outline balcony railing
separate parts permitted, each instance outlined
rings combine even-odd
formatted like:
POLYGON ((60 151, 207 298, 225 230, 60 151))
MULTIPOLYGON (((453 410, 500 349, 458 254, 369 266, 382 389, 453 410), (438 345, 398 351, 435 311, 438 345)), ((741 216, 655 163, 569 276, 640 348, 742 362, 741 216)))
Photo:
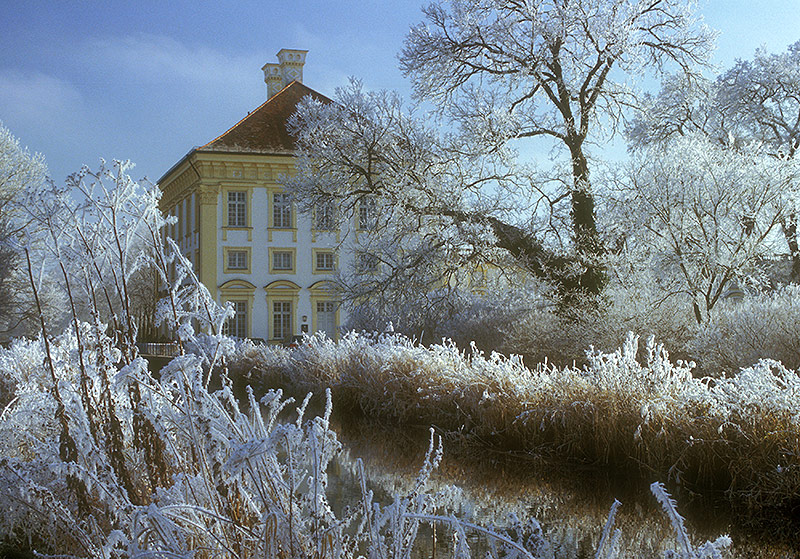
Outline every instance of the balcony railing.
POLYGON ((160 343, 140 343, 137 343, 138 352, 143 356, 166 357, 172 357, 177 356, 179 352, 179 348, 178 344, 174 342, 160 343))

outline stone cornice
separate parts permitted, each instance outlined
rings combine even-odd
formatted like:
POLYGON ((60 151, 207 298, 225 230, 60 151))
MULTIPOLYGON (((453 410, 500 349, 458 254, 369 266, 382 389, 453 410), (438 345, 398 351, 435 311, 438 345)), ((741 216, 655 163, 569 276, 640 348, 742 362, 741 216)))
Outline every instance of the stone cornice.
POLYGON ((185 164, 176 169, 162 180, 159 185, 163 193, 160 203, 160 207, 162 211, 166 211, 182 199, 191 194, 195 186, 200 180, 196 171, 187 160, 185 164))
MULTIPOLYGON (((167 210, 202 186, 219 184, 224 181, 227 185, 240 183, 244 186, 278 186, 281 175, 294 173, 294 155, 261 154, 242 152, 194 151, 163 177, 159 185, 163 192, 161 203, 162 210, 167 210)), ((206 199, 212 194, 206 194, 206 199)))

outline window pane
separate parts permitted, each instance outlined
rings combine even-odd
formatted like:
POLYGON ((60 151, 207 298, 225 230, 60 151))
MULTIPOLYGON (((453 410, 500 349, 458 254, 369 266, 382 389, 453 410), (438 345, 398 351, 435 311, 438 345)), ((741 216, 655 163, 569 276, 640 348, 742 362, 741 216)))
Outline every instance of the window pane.
POLYGON ((335 260, 333 252, 316 252, 316 266, 317 270, 333 271, 335 267, 335 260))
POLYGON ((335 339, 336 335, 335 304, 330 301, 321 301, 316 303, 317 321, 317 331, 324 331, 329 338, 335 339))
POLYGON ((291 201, 289 195, 285 193, 277 193, 273 195, 273 226, 276 228, 292 228, 291 201))
POLYGON ((293 267, 292 262, 292 253, 288 251, 274 251, 273 254, 273 270, 292 270, 293 267))
POLYGON ((223 334, 228 336, 244 338, 248 336, 247 329, 247 324, 248 302, 243 300, 232 301, 235 313, 235 316, 227 321, 226 322, 223 327, 223 334))
POLYGON ((318 205, 315 211, 316 219, 315 228, 321 230, 331 230, 335 229, 335 207, 332 200, 329 200, 318 205))
POLYGON ((362 230, 369 230, 374 229, 376 219, 376 206, 375 199, 367 196, 362 199, 359 204, 358 221, 358 228, 362 230))
POLYGON ((357 270, 360 272, 373 272, 377 271, 379 265, 379 261, 376 255, 365 253, 359 253, 357 259, 357 270))
POLYGON ((246 251, 228 251, 228 269, 247 269, 247 255, 246 251))
POLYGON ((228 227, 246 227, 246 193, 237 191, 238 192, 228 192, 228 227))
POLYGON ((291 316, 291 302, 287 301, 275 301, 273 304, 273 333, 274 339, 289 340, 292 331, 291 316))
POLYGON ((247 337, 247 301, 236 301, 236 314, 234 319, 236 320, 235 337, 247 337))

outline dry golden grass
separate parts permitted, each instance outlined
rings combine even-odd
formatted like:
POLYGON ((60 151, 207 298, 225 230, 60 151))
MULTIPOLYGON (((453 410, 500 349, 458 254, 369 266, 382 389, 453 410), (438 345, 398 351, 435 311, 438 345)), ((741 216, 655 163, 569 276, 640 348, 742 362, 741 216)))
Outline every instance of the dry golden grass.
POLYGON ((648 477, 675 481, 693 492, 723 492, 732 504, 746 506, 749 512, 790 511, 800 506, 800 379, 775 363, 765 363, 727 379, 695 379, 687 365, 670 363, 667 354, 651 343, 641 352, 635 337, 616 353, 591 355, 587 368, 527 368, 518 360, 476 353, 469 356, 450 345, 420 347, 400 337, 378 338, 352 335, 337 343, 319 338, 296 350, 253 347, 242 350, 230 368, 264 387, 280 386, 300 393, 331 388, 336 407, 395 423, 433 425, 443 433, 455 433, 499 450, 550 456, 576 463, 619 469, 648 477), (644 353, 644 364, 636 359, 644 353))

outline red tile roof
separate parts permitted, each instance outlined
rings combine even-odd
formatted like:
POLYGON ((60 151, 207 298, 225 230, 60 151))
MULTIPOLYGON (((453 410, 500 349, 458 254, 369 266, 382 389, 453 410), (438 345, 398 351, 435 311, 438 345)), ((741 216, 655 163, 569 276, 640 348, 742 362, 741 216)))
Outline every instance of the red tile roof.
POLYGON ((286 127, 289 117, 296 111, 296 107, 300 100, 309 95, 313 96, 323 102, 330 102, 330 99, 299 82, 294 81, 288 85, 217 138, 196 150, 229 152, 234 151, 264 153, 285 153, 294 151, 294 139, 288 132, 286 127))

